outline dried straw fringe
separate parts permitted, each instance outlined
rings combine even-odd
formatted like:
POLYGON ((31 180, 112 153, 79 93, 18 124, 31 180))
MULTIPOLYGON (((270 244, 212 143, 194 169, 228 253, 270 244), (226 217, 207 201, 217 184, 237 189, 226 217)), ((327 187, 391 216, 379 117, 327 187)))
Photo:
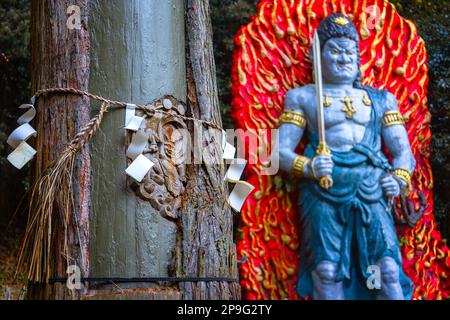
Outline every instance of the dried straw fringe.
POLYGON ((64 150, 58 160, 47 169, 45 174, 34 184, 31 190, 31 198, 29 206, 29 216, 24 240, 19 254, 17 272, 24 269, 28 266, 27 277, 30 280, 36 282, 48 282, 53 270, 51 265, 52 253, 52 239, 54 228, 58 225, 54 222, 56 209, 62 213, 61 218, 64 229, 64 236, 63 253, 68 263, 70 258, 67 233, 74 206, 72 184, 72 180, 76 155, 81 149, 92 137, 98 129, 102 120, 104 113, 108 111, 110 105, 108 101, 103 101, 99 113, 85 126, 80 131, 64 150))

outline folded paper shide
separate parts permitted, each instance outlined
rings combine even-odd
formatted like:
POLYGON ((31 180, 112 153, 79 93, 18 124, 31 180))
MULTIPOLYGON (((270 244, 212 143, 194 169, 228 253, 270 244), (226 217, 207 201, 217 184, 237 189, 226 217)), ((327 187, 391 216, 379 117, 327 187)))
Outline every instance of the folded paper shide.
POLYGON ((231 208, 237 212, 241 211, 243 205, 250 194, 254 190, 254 186, 244 181, 240 181, 241 176, 244 170, 247 163, 246 159, 234 158, 236 152, 236 148, 234 146, 227 142, 226 133, 227 132, 223 131, 222 147, 223 157, 224 160, 231 160, 231 162, 227 172, 225 175, 224 179, 226 182, 235 183, 235 185, 227 200, 227 201, 231 208))
POLYGON ((33 97, 30 104, 24 104, 18 107, 21 109, 28 109, 22 116, 18 118, 17 122, 20 126, 13 131, 9 136, 7 140, 7 144, 14 148, 14 151, 9 154, 7 158, 10 163, 15 167, 20 170, 33 158, 37 151, 26 142, 30 137, 35 137, 37 134, 36 130, 29 124, 34 118, 36 114, 36 111, 34 105, 35 97, 33 97))
POLYGON ((143 155, 144 150, 148 142, 149 137, 144 128, 145 121, 144 117, 137 116, 135 113, 136 105, 132 104, 127 104, 126 110, 125 129, 136 132, 133 135, 131 143, 128 148, 126 155, 133 161, 126 170, 126 174, 133 178, 138 182, 142 181, 146 175, 155 164, 149 159, 143 155))

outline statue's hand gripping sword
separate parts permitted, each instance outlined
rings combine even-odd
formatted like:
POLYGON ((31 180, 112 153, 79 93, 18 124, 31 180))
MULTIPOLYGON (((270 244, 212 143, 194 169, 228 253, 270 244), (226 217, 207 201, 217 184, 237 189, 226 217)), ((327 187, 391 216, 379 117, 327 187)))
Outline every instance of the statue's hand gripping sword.
MULTIPOLYGON (((324 115, 323 98, 322 78, 321 65, 321 56, 320 43, 317 31, 315 31, 313 41, 313 55, 314 73, 316 93, 317 114, 318 128, 319 143, 316 152, 316 156, 331 156, 331 153, 329 149, 326 144, 325 133, 324 115)), ((324 176, 319 178, 319 185, 323 188, 327 190, 332 187, 333 183, 331 176, 324 176)))

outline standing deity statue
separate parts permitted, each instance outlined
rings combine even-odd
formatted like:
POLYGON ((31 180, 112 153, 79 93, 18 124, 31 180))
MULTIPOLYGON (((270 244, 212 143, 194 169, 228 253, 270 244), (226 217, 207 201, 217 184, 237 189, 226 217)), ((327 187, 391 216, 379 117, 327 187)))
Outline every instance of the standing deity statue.
POLYGON ((402 117, 398 109, 396 98, 388 91, 362 85, 361 80, 358 32, 351 20, 341 14, 332 14, 322 21, 316 31, 319 37, 323 88, 323 112, 325 137, 330 153, 317 153, 319 138, 315 85, 311 84, 290 90, 286 95, 284 112, 280 118, 280 167, 298 178, 299 192, 301 250, 297 291, 302 296, 311 296, 315 299, 410 299, 413 289, 412 281, 403 273, 399 244, 393 220, 392 198, 408 191, 415 163, 402 117), (305 132, 308 143, 303 155, 296 154, 295 150, 305 132), (318 181, 327 175, 334 182, 330 188, 324 188, 318 181), (368 286, 374 271, 379 271, 379 285, 368 286), (391 164, 382 151, 382 141, 392 156, 391 164))

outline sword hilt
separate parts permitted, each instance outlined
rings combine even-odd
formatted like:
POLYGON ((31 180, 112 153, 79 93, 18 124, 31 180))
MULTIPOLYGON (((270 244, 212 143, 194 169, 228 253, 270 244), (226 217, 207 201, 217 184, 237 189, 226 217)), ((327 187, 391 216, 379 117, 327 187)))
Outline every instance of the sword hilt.
POLYGON ((326 190, 330 189, 333 185, 333 181, 331 177, 332 176, 323 176, 325 177, 320 177, 319 182, 320 187, 326 190))
MULTIPOLYGON (((316 155, 319 156, 327 156, 331 157, 332 155, 330 150, 324 142, 320 142, 316 150, 316 155)), ((326 190, 330 189, 333 185, 333 181, 331 177, 332 176, 324 176, 319 178, 319 183, 320 187, 326 190)))

